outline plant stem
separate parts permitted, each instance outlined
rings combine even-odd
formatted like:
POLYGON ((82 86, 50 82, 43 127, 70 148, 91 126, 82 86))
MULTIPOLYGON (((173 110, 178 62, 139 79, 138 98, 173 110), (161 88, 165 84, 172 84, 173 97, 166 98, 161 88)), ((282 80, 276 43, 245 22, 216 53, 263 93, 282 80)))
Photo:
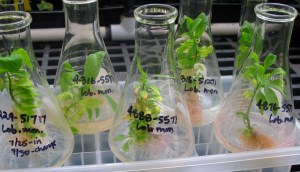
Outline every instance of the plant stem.
POLYGON ((11 85, 12 85, 12 81, 10 76, 9 73, 5 73, 7 74, 7 77, 9 81, 9 92, 13 101, 15 102, 15 98, 14 98, 11 85))
POLYGON ((247 123, 245 124, 246 126, 246 128, 248 128, 250 132, 250 136, 251 135, 253 134, 253 130, 250 123, 249 114, 251 106, 253 102, 255 96, 257 92, 260 87, 260 84, 258 84, 255 89, 254 92, 253 97, 252 97, 249 105, 247 109, 247 111, 245 115, 245 116, 247 123))

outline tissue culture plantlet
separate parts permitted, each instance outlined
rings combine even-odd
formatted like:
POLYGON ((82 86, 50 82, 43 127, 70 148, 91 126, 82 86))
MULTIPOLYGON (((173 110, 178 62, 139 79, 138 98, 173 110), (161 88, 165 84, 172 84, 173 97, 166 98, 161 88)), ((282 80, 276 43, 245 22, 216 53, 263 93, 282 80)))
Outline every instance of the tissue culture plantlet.
POLYGON ((176 50, 176 54, 178 62, 178 67, 180 70, 180 79, 184 86, 185 96, 188 109, 190 116, 192 120, 192 124, 197 126, 201 123, 204 122, 202 118, 202 110, 200 106, 200 100, 198 94, 202 81, 206 75, 206 66, 200 62, 205 60, 205 58, 209 56, 214 50, 212 45, 206 46, 201 46, 201 37, 207 28, 209 23, 208 19, 204 13, 202 13, 194 20, 184 15, 184 21, 182 27, 184 27, 184 23, 188 31, 184 33, 180 36, 185 39, 176 50))
MULTIPOLYGON (((0 74, 3 75, 4 73, 4 78, 0 78, 0 88, 1 92, 7 90, 13 102, 13 113, 19 115, 18 119, 21 119, 20 123, 16 123, 17 127, 21 128, 22 124, 26 127, 30 127, 33 121, 29 120, 22 120, 30 117, 35 114, 35 109, 41 105, 37 99, 39 95, 30 79, 30 75, 25 69, 26 66, 29 70, 33 70, 33 66, 27 53, 24 49, 20 48, 21 49, 15 49, 9 56, 5 57, 0 57, 0 74)), ((31 134, 32 137, 36 136, 36 134, 31 134)), ((44 135, 44 133, 39 133, 40 135, 44 135)))
MULTIPOLYGON (((202 13, 194 20, 186 16, 184 16, 184 23, 186 24, 188 31, 182 34, 181 36, 183 37, 188 36, 188 39, 181 43, 179 47, 176 49, 176 53, 178 60, 178 66, 181 70, 181 76, 186 76, 191 75, 195 77, 197 77, 196 75, 196 71, 201 70, 201 67, 197 66, 201 61, 203 59, 213 52, 213 48, 211 45, 207 46, 199 46, 200 42, 200 38, 201 36, 204 32, 207 27, 208 23, 208 19, 206 17, 204 13, 202 13), (190 70, 188 69, 193 69, 194 72, 187 72, 184 70, 190 70)), ((198 76, 198 77, 202 77, 203 76, 198 76)))
POLYGON ((286 72, 281 68, 276 68, 270 71, 269 67, 275 63, 277 57, 273 54, 269 53, 265 59, 263 64, 260 64, 258 55, 254 52, 252 52, 249 57, 250 63, 253 65, 246 66, 245 70, 242 74, 242 78, 247 81, 253 86, 254 90, 251 89, 244 91, 243 96, 246 98, 250 99, 250 102, 246 112, 240 111, 236 112, 236 115, 242 118, 245 126, 243 130, 243 135, 247 137, 257 137, 254 128, 255 126, 251 124, 250 118, 249 118, 251 106, 254 100, 256 101, 256 105, 259 109, 262 116, 264 113, 265 109, 263 104, 265 101, 269 105, 274 105, 270 109, 275 116, 278 110, 279 101, 277 96, 274 90, 278 91, 283 95, 285 95, 285 90, 283 77, 285 76, 286 72))
POLYGON ((134 95, 136 102, 127 110, 128 114, 126 114, 125 118, 129 123, 129 130, 128 135, 118 135, 112 140, 120 142, 126 140, 122 147, 123 151, 128 152, 130 144, 136 144, 143 145, 143 143, 148 142, 150 138, 150 134, 148 130, 138 130, 137 125, 152 127, 156 123, 155 119, 159 118, 158 114, 160 113, 160 107, 158 104, 162 102, 162 98, 159 90, 156 85, 148 83, 148 77, 146 72, 142 68, 138 57, 137 64, 138 70, 141 74, 138 84, 137 82, 133 87, 134 91, 134 95))
POLYGON ((247 57, 251 47, 253 35, 254 35, 254 26, 250 23, 248 21, 244 21, 240 29, 240 33, 241 33, 240 37, 238 41, 239 45, 238 49, 238 53, 236 57, 235 63, 235 67, 236 67, 238 71, 240 70, 247 57))
MULTIPOLYGON (((105 51, 100 51, 93 54, 90 54, 87 56, 84 68, 84 75, 82 76, 72 68, 71 64, 67 61, 63 64, 60 82, 61 90, 63 92, 57 95, 57 99, 67 120, 71 127, 73 133, 78 133, 79 130, 73 125, 84 117, 86 113, 89 121, 91 121, 93 117, 93 112, 95 110, 96 118, 100 116, 100 108, 103 103, 103 101, 96 97, 88 96, 84 96, 82 93, 90 92, 90 90, 93 90, 93 86, 97 81, 95 80, 100 71, 101 65, 105 56, 105 51)), ((113 109, 117 106, 115 101, 108 95, 103 95, 113 109)))

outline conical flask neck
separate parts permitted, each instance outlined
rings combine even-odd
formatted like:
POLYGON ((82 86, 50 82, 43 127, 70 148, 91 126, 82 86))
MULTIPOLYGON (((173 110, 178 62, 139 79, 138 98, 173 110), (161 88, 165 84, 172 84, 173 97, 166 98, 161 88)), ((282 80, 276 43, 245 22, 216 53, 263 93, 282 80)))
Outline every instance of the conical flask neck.
POLYGON ((241 10, 240 25, 242 25, 245 20, 249 22, 250 23, 255 22, 256 16, 254 11, 254 7, 258 4, 263 3, 268 1, 266 0, 244 0, 242 6, 241 5, 241 10))
POLYGON ((75 34, 82 33, 83 29, 85 33, 91 33, 95 31, 99 32, 99 22, 98 18, 99 18, 98 4, 98 0, 81 1, 73 0, 64 0, 65 21, 65 25, 66 27, 65 32, 69 34, 75 34))
POLYGON ((212 0, 181 0, 180 3, 179 21, 180 23, 184 21, 185 20, 184 16, 187 16, 193 19, 197 18, 197 17, 200 13, 204 13, 210 20, 212 4, 212 0))
POLYGON ((294 8, 280 4, 265 3, 255 6, 256 20, 256 25, 254 35, 254 41, 252 45, 252 50, 256 53, 261 57, 265 57, 269 52, 278 56, 277 58, 282 58, 278 61, 285 61, 282 59, 288 59, 289 44, 290 42, 295 17, 297 16, 297 12, 294 8))
POLYGON ((174 48, 174 22, 177 15, 177 11, 174 7, 157 4, 155 5, 144 6, 143 8, 138 8, 135 12, 136 24, 135 31, 136 29, 135 44, 135 63, 139 59, 145 71, 149 73, 155 74, 159 74, 170 71, 174 60, 173 56, 174 48), (144 64, 148 64, 145 67, 144 64))
POLYGON ((150 56, 160 58, 164 58, 166 57, 166 53, 171 55, 172 51, 168 51, 168 48, 172 48, 174 44, 174 24, 171 24, 159 26, 155 26, 146 24, 144 24, 137 22, 136 25, 135 49, 135 56, 143 58, 150 57, 150 56))
POLYGON ((30 28, 29 26, 32 20, 32 19, 29 13, 16 11, 11 11, 7 12, 4 12, 0 13, 0 47, 3 49, 0 51, 8 53, 10 53, 5 55, 9 55, 14 49, 21 48, 25 49, 28 53, 32 52, 32 46, 31 41, 30 28))

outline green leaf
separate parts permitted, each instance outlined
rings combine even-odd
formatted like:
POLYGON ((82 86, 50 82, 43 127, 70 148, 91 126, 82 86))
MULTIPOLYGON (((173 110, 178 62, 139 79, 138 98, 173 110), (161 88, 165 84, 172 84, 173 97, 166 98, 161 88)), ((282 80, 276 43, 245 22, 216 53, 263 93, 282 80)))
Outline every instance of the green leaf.
POLYGON ((255 63, 259 63, 259 56, 254 52, 252 52, 249 57, 251 57, 249 58, 255 61, 255 63))
POLYGON ((96 117, 97 119, 100 115, 100 108, 95 108, 96 117))
POLYGON ((13 55, 13 56, 2 58, 0 58, 0 66, 1 72, 0 74, 7 73, 5 72, 9 72, 13 73, 18 72, 22 65, 22 63, 23 61, 21 56, 19 55, 13 55))
POLYGON ((201 13, 194 21, 191 26, 191 28, 188 32, 190 37, 193 38, 200 38, 201 34, 202 35, 206 28, 208 23, 208 21, 205 14, 203 13, 201 13))
POLYGON ((76 76, 79 77, 79 74, 72 68, 71 64, 67 61, 63 63, 62 68, 62 72, 60 78, 60 84, 62 92, 70 91, 68 90, 73 87, 73 86, 77 84, 74 81, 74 79, 76 76))
POLYGON ((256 67, 252 66, 247 67, 245 69, 245 73, 243 73, 243 74, 244 79, 253 80, 251 79, 256 79, 257 78, 256 75, 257 77, 257 72, 256 67))
POLYGON ((71 87, 76 84, 75 83, 73 80, 76 75, 76 74, 71 72, 67 72, 65 73, 61 73, 60 81, 61 91, 64 92, 68 91, 70 87, 71 87))
POLYGON ((113 141, 118 141, 119 142, 125 140, 127 137, 128 139, 128 136, 120 134, 121 135, 116 135, 118 136, 114 137, 113 141))
MULTIPOLYGON (((264 91, 266 99, 269 105, 270 104, 272 103, 273 104, 279 105, 279 102, 277 96, 273 90, 267 86, 265 88, 264 86, 264 91)), ((277 114, 277 110, 278 110, 276 107, 275 109, 272 110, 274 111, 272 111, 275 116, 277 114)))
POLYGON ((275 59, 276 61, 276 56, 275 55, 270 53, 270 55, 269 53, 264 61, 264 67, 266 71, 273 63, 274 65, 275 59))
POLYGON ((73 98, 73 94, 69 92, 64 92, 60 93, 60 94, 56 96, 56 99, 59 104, 64 102, 65 101, 74 99, 73 98))
POLYGON ((129 150, 129 141, 128 141, 122 146, 122 150, 125 152, 128 152, 129 150))
POLYGON ((18 55, 22 57, 24 65, 25 64, 31 71, 33 67, 33 66, 31 62, 30 58, 25 50, 21 48, 18 49, 13 51, 11 55, 11 56, 18 55))
POLYGON ((84 106, 89 109, 92 109, 97 108, 101 106, 103 102, 99 99, 94 97, 84 97, 81 101, 80 99, 80 103, 84 106))
POLYGON ((254 26, 252 24, 245 20, 242 25, 240 30, 241 32, 245 32, 251 34, 255 33, 254 32, 254 26))
POLYGON ((138 70, 141 74, 140 82, 144 83, 148 82, 147 75, 145 71, 143 69, 141 65, 140 58, 137 58, 137 64, 138 70))
POLYGON ((258 81, 258 82, 263 84, 265 82, 264 77, 265 69, 262 65, 258 64, 260 65, 257 65, 257 75, 256 73, 258 81))
POLYGON ((112 96, 107 95, 103 95, 104 97, 108 102, 113 110, 116 110, 117 106, 117 104, 113 98, 110 97, 112 96))
POLYGON ((271 76, 281 75, 283 76, 287 73, 281 68, 276 68, 276 69, 272 71, 270 76, 273 77, 271 76))
POLYGON ((89 54, 86 59, 84 70, 84 75, 87 79, 90 78, 96 79, 96 77, 97 77, 101 67, 101 65, 105 56, 105 52, 104 51, 100 51, 93 54, 89 54))
POLYGON ((5 86, 4 85, 3 79, 1 77, 0 80, 0 91, 2 92, 5 86))
POLYGON ((160 95, 160 92, 156 85, 152 84, 147 84, 146 88, 147 87, 146 89, 150 89, 151 91, 155 93, 155 95, 160 95))
POLYGON ((93 114, 91 109, 87 108, 86 111, 87 109, 88 119, 89 121, 93 121, 92 120, 93 115, 91 114, 93 114))
POLYGON ((284 94, 285 83, 284 80, 280 79, 276 79, 274 80, 270 80, 269 83, 269 87, 277 90, 282 94, 284 94))
POLYGON ((76 127, 72 126, 70 127, 72 132, 72 133, 76 134, 80 132, 79 131, 76 127))
POLYGON ((206 47, 208 46, 203 46, 198 49, 199 53, 201 58, 205 58, 206 57, 213 52, 213 48, 210 44, 210 46, 206 47))
POLYGON ((190 29, 193 22, 193 20, 189 17, 185 15, 184 17, 184 21, 185 21, 188 29, 190 29))

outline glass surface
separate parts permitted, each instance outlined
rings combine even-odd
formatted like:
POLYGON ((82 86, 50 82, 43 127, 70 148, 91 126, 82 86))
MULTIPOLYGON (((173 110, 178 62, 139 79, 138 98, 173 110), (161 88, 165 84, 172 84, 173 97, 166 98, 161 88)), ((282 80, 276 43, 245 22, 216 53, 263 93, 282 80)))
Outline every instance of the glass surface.
POLYGON ((180 87, 173 56, 174 32, 174 22, 177 16, 177 11, 173 6, 156 4, 142 6, 135 9, 134 13, 136 20, 135 55, 129 72, 126 81, 114 120, 113 125, 109 132, 109 144, 114 154, 122 161, 133 161, 150 160, 165 159, 190 156, 194 154, 194 138, 193 131, 180 87))
POLYGON ((184 96, 186 100, 189 113, 193 126, 200 126, 212 123, 216 116, 216 115, 220 108, 223 97, 223 91, 218 63, 217 60, 210 27, 211 12, 212 0, 181 0, 180 7, 180 14, 179 25, 177 29, 175 41, 175 48, 176 64, 178 68, 180 79, 184 92, 184 96))
POLYGON ((238 32, 238 46, 235 53, 235 57, 233 74, 233 78, 235 78, 240 70, 241 70, 242 66, 245 62, 251 47, 254 34, 254 28, 256 16, 254 10, 255 5, 265 2, 267 2, 267 0, 244 0, 242 4, 241 11, 241 15, 239 24, 240 28, 238 32))
POLYGON ((282 4, 263 3, 255 6, 256 20, 253 43, 249 54, 244 65, 234 81, 231 89, 227 96, 214 124, 214 132, 219 141, 231 152, 293 146, 296 142, 295 122, 296 120, 293 111, 294 108, 292 98, 288 56, 289 46, 294 20, 297 15, 297 11, 293 8, 282 4))
POLYGON ((117 79, 101 35, 98 20, 98 0, 93 0, 87 1, 69 0, 64 2, 64 7, 66 26, 64 42, 54 85, 57 99, 62 110, 72 129, 73 133, 88 134, 104 131, 110 128, 112 121, 112 117, 115 111, 120 94, 120 90, 117 79))
POLYGON ((34 56, 31 40, 29 27, 31 20, 30 13, 9 11, 11 12, 0 12, 0 100, 0 155, 0 169, 31 168, 55 166, 61 166, 72 152, 74 144, 73 136, 67 122, 62 115, 61 110, 57 104, 54 96, 34 56))

